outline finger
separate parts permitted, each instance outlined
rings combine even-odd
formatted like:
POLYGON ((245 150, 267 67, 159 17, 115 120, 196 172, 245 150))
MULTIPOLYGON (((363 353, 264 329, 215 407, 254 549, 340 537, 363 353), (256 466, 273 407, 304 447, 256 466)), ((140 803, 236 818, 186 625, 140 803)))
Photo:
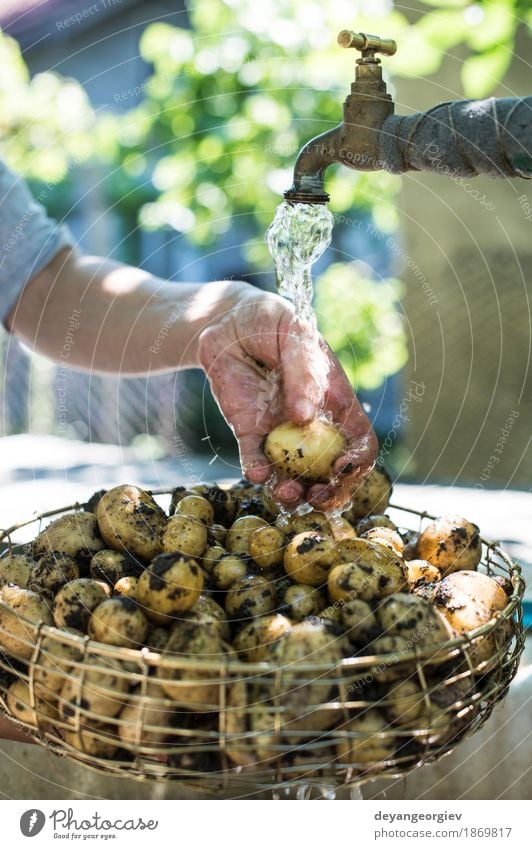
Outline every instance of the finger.
POLYGON ((311 487, 307 494, 309 502, 318 510, 326 512, 344 507, 350 501, 357 486, 364 479, 374 466, 378 448, 378 444, 374 431, 370 430, 365 434, 350 441, 348 448, 335 462, 333 469, 334 476, 328 484, 317 484, 311 487))
POLYGON ((263 437, 256 434, 245 434, 238 438, 240 458, 242 469, 245 477, 252 483, 261 484, 265 483, 271 475, 272 468, 262 450, 263 437))
POLYGON ((280 362, 283 385, 283 396, 286 415, 289 420, 297 424, 304 424, 313 420, 317 415, 323 400, 327 384, 329 368, 329 360, 319 343, 316 331, 308 323, 296 320, 292 315, 281 321, 279 333, 280 362))
POLYGON ((303 500, 305 493, 305 488, 303 484, 297 481, 287 479, 279 482, 273 489, 272 494, 275 500, 290 509, 296 507, 303 500))

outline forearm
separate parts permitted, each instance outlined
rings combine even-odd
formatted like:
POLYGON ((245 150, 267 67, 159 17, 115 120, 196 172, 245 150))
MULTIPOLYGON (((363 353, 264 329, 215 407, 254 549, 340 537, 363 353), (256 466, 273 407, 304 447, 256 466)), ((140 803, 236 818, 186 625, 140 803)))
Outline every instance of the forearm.
POLYGON ((141 270, 96 257, 85 257, 73 252, 64 251, 26 286, 20 299, 8 318, 8 328, 31 348, 61 364, 85 370, 133 375, 198 366, 198 337, 204 327, 233 308, 248 286, 242 282, 221 281, 205 284, 170 283, 141 270))
POLYGON ((13 740, 18 742, 33 743, 33 740, 13 723, 4 717, 0 715, 0 739, 13 740))

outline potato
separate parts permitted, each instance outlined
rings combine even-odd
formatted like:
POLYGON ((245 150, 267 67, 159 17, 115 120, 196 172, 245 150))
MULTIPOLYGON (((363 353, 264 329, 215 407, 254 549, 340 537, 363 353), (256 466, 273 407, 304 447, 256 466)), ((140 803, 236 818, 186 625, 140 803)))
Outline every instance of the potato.
POLYGON ((368 531, 377 528, 388 528, 397 532, 398 529, 395 523, 390 518, 390 517, 384 514, 370 514, 356 523, 356 531, 358 535, 362 535, 368 531))
POLYGON ((94 553, 104 548, 104 542, 101 536, 96 518, 92 512, 84 512, 80 511, 64 515, 50 523, 36 538, 32 544, 32 556, 36 560, 53 552, 57 552, 71 556, 81 562, 89 562, 94 553))
POLYGON ((337 542, 336 549, 337 558, 342 562, 333 568, 328 577, 328 589, 330 598, 334 601, 345 601, 355 598, 370 601, 387 596, 400 591, 406 586, 405 564, 399 556, 389 548, 378 543, 360 539, 337 542), (344 558, 349 558, 349 562, 345 562, 344 558))
POLYGON ((254 531, 251 536, 249 542, 249 554, 258 566, 266 570, 273 568, 282 564, 284 555, 285 535, 281 530, 275 527, 262 527, 254 531))
POLYGON ((50 636, 43 637, 40 643, 40 650, 35 662, 33 680, 35 693, 50 701, 55 700, 61 690, 66 678, 70 673, 74 664, 82 659, 82 650, 81 646, 61 640, 61 634, 57 633, 57 638, 50 636))
POLYGON ((201 562, 204 569, 208 575, 212 575, 215 565, 219 562, 221 558, 228 555, 228 554, 224 547, 217 544, 209 546, 203 554, 201 562))
POLYGON ((250 557, 249 545, 251 537, 256 530, 260 528, 268 527, 268 523, 263 519, 257 516, 249 515, 240 517, 233 523, 226 536, 225 546, 228 552, 244 558, 250 557))
POLYGON ((25 660, 30 660, 33 654, 35 646, 36 624, 41 622, 45 625, 53 625, 54 621, 48 605, 45 599, 35 592, 14 586, 4 586, 0 592, 0 599, 3 603, 0 607, 0 645, 10 654, 16 655, 25 660), (29 624, 24 620, 30 620, 29 624))
POLYGON ((401 636, 407 641, 408 651, 417 646, 422 649, 439 646, 453 638, 453 632, 446 620, 432 605, 420 597, 401 593, 397 593, 388 597, 381 602, 376 612, 377 619, 384 636, 401 636))
POLYGON ((185 495, 178 503, 175 510, 175 515, 183 515, 201 522, 206 525, 211 525, 214 520, 214 509, 209 501, 199 495, 185 495))
POLYGON ((43 556, 37 561, 33 567, 29 584, 30 588, 38 592, 45 590, 49 590, 54 594, 58 592, 60 588, 70 581, 74 580, 80 577, 79 568, 74 558, 69 555, 53 552, 43 556))
POLYGON ((145 561, 149 561, 162 551, 162 538, 168 518, 149 493, 135 486, 123 485, 114 488, 104 494, 96 507, 96 515, 100 532, 108 548, 126 552, 145 561))
POLYGON ((31 707, 31 696, 28 683, 22 679, 18 679, 9 686, 6 699, 8 709, 15 718, 24 723, 39 729, 47 730, 57 717, 57 707, 50 701, 42 698, 36 697, 34 703, 36 707, 31 707))
POLYGON ((150 750, 160 748, 166 744, 166 740, 172 727, 172 720, 175 715, 172 705, 163 689, 159 685, 149 681, 146 694, 142 695, 141 687, 132 694, 130 702, 125 705, 119 716, 120 721, 118 732, 123 745, 136 751, 146 749, 150 750))
POLYGON ((88 653, 84 658, 85 669, 79 668, 64 683, 60 694, 59 709, 62 719, 69 724, 75 724, 78 704, 81 710, 82 723, 87 722, 85 712, 95 713, 98 717, 113 718, 119 714, 128 700, 129 683, 124 664, 117 660, 88 653))
POLYGON ((308 531, 316 531, 325 536, 332 536, 330 517, 321 512, 312 510, 302 514, 294 514, 289 516, 282 514, 276 519, 276 526, 287 535, 294 535, 308 531))
POLYGON ((28 584, 34 564, 33 559, 23 554, 8 554, 0 558, 0 587, 5 584, 13 584, 21 588, 28 588, 28 584))
POLYGON ((419 558, 428 561, 439 568, 444 577, 449 574, 461 570, 472 570, 476 568, 481 558, 482 549, 478 527, 474 524, 461 517, 451 516, 443 516, 430 523, 420 535, 417 546, 419 558))
POLYGON ((361 646, 367 645, 375 635, 378 626, 374 612, 366 602, 360 599, 356 598, 346 601, 340 608, 341 621, 349 640, 361 646))
POLYGON ((212 575, 216 587, 221 590, 227 590, 232 584, 245 578, 248 571, 248 567, 245 561, 240 557, 228 554, 221 557, 221 559, 217 562, 213 568, 212 575))
POLYGON ((316 587, 305 584, 291 584, 280 599, 280 609, 291 619, 296 622, 302 621, 308 617, 317 616, 322 612, 326 605, 326 600, 323 595, 316 587))
POLYGON ((250 619, 270 613, 276 608, 276 595, 273 587, 268 580, 260 576, 248 576, 230 585, 225 600, 225 609, 229 619, 250 619))
POLYGON ((117 581, 113 589, 115 595, 122 596, 136 600, 138 589, 139 578, 130 576, 124 576, 117 581))
MULTIPOLYGON (((459 634, 465 634, 487 623, 505 608, 508 603, 507 595, 498 583, 487 575, 475 571, 461 570, 444 577, 440 583, 436 585, 436 592, 434 598, 434 605, 453 630, 459 634)), ((479 639, 469 651, 470 660, 475 665, 483 661, 488 661, 495 653, 497 649, 511 634, 511 624, 506 628, 499 626, 495 633, 479 639)))
POLYGON ((330 531, 334 540, 339 541, 350 539, 354 539, 357 537, 357 533, 349 521, 340 515, 330 516, 330 531))
POLYGON ((88 623, 88 633, 91 639, 111 645, 134 648, 143 643, 148 631, 148 621, 136 601, 126 596, 116 596, 103 601, 93 610, 88 623))
POLYGON ((376 709, 370 709, 352 718, 342 728, 342 738, 338 745, 338 764, 345 766, 352 766, 363 772, 374 769, 378 770, 381 765, 395 756, 396 738, 388 722, 381 712, 376 709), (350 738, 350 734, 357 735, 350 738))
POLYGON ((211 524, 208 528, 208 545, 212 546, 216 545, 221 547, 225 547, 225 541, 227 533, 227 528, 222 525, 218 524, 211 524))
POLYGON ((152 651, 156 653, 164 651, 170 635, 170 631, 166 628, 162 626, 151 625, 149 628, 148 633, 145 639, 145 645, 152 651))
POLYGON ((250 662, 259 662, 267 660, 273 644, 291 630, 292 622, 287 617, 280 614, 274 613, 255 618, 241 629, 233 641, 233 647, 242 660, 250 662))
POLYGON ((249 768, 263 768, 267 762, 278 757, 278 752, 272 747, 278 740, 278 729, 275 715, 270 704, 271 689, 256 682, 248 682, 238 678, 229 690, 225 714, 226 720, 226 754, 237 765, 249 768))
POLYGON ((231 636, 230 626, 225 611, 218 603, 208 596, 201 595, 192 608, 180 616, 180 617, 172 627, 172 633, 175 628, 184 627, 188 627, 189 622, 193 622, 205 625, 225 641, 229 641, 231 636))
POLYGON ((114 726, 108 725, 94 721, 88 722, 83 723, 79 730, 62 729, 62 734, 65 741, 71 747, 76 749, 93 758, 111 759, 117 751, 119 741, 116 735, 116 730, 114 726))
POLYGON ((301 426, 290 422, 283 423, 270 432, 266 440, 264 451, 267 457, 284 478, 300 479, 308 483, 327 481, 332 477, 334 461, 344 452, 347 443, 339 428, 325 420, 317 419, 309 424, 301 426))
POLYGON ((375 527, 359 535, 362 539, 366 539, 387 546, 397 554, 402 557, 404 549, 404 543, 398 532, 388 527, 375 527))
POLYGON ((419 717, 425 712, 427 707, 422 690, 417 681, 413 677, 391 686, 385 699, 384 711, 388 720, 395 725, 405 729, 416 728, 419 717))
POLYGON ((392 492, 392 485, 390 476, 382 467, 376 466, 357 486, 353 494, 353 506, 342 514, 351 522, 356 525, 359 520, 367 516, 374 514, 382 515, 388 506, 392 492))
POLYGON ((70 627, 86 634, 90 617, 94 608, 108 597, 110 591, 108 585, 104 583, 85 578, 80 578, 65 584, 56 595, 53 604, 53 617, 55 624, 58 628, 70 627))
POLYGON ((147 569, 140 576, 137 587, 137 599, 149 619, 157 624, 167 624, 174 617, 192 608, 200 597, 204 586, 204 573, 197 561, 179 552, 158 555, 147 569))
POLYGON ((104 581, 113 586, 123 577, 138 577, 145 567, 138 561, 126 553, 110 549, 103 549, 91 557, 90 568, 90 574, 93 579, 99 581, 104 581))
POLYGON ((166 552, 180 552, 191 557, 200 557, 205 551, 207 547, 207 529, 203 522, 198 519, 176 513, 174 516, 170 517, 163 535, 163 550, 166 552))
POLYGON ((198 712, 209 712, 218 709, 220 702, 220 689, 225 685, 224 670, 227 661, 234 657, 233 649, 212 630, 199 623, 192 622, 185 628, 180 627, 173 629, 158 668, 159 683, 167 695, 186 708, 198 712), (186 668, 174 668, 169 661, 189 658, 199 661, 209 661, 215 669, 206 669, 193 665, 186 668))
POLYGON ((215 483, 209 484, 200 484, 192 487, 192 492, 205 498, 212 506, 214 513, 214 522, 225 527, 230 526, 235 517, 236 504, 231 490, 229 491, 223 489, 215 483))
POLYGON ((410 677, 415 671, 415 667, 411 662, 403 663, 399 660, 401 655, 412 650, 413 646, 405 637, 397 635, 386 635, 376 638, 368 649, 368 653, 372 653, 376 655, 397 655, 391 661, 381 662, 376 666, 370 668, 370 674, 373 679, 378 682, 387 682, 410 677))
POLYGON ((428 562, 429 561, 415 559, 406 563, 406 570, 408 586, 412 593, 421 586, 437 582, 441 579, 441 574, 439 569, 428 562))
POLYGON ((402 536, 404 544, 403 555, 403 559, 406 561, 410 561, 419 559, 418 544, 420 533, 412 530, 407 530, 402 532, 401 536, 402 536))
POLYGON ((295 536, 286 547, 284 555, 284 569, 294 582, 317 586, 321 586, 326 583, 331 566, 338 561, 334 542, 331 538, 314 531, 307 531, 295 536))

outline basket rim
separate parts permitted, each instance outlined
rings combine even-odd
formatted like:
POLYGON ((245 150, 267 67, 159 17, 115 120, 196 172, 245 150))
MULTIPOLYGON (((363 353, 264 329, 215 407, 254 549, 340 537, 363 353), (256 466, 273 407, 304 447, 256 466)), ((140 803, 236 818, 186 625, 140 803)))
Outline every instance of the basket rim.
MULTIPOLYGON (((494 632, 501 621, 510 619, 521 607, 525 586, 520 565, 494 541, 490 541, 481 536, 481 543, 502 559, 507 567, 514 592, 509 598, 507 605, 486 623, 464 634, 447 641, 428 646, 423 649, 416 645, 413 649, 376 655, 367 655, 345 658, 335 663, 297 663, 297 674, 312 673, 324 673, 332 670, 351 671, 377 665, 392 666, 429 660, 437 655, 444 654, 450 659, 466 647, 471 648, 475 641, 494 632)), ((94 658, 105 657, 137 663, 139 667, 157 667, 164 652, 154 652, 145 647, 138 649, 115 646, 92 640, 87 636, 79 636, 50 625, 46 625, 17 614, 18 618, 28 626, 28 632, 35 631, 37 636, 48 636, 57 641, 59 633, 62 640, 78 646, 85 656, 90 653, 94 658)), ((168 669, 177 668, 184 670, 188 668, 229 675, 233 673, 250 678, 283 672, 282 668, 268 661, 256 662, 244 661, 223 655, 219 660, 203 660, 186 656, 165 656, 164 664, 168 669)), ((16 530, 47 518, 72 511, 84 512, 88 502, 76 502, 71 505, 40 513, 27 520, 0 531, 0 543, 11 536, 16 530)), ((438 518, 428 512, 390 503, 387 509, 397 510, 426 519, 438 518)), ((157 490, 148 490, 153 495, 170 495, 174 488, 165 488, 157 490)), ((41 652, 38 643, 29 663, 33 664, 41 652)), ((0 610, 13 611, 0 597, 0 610)), ((9 548, 0 557, 9 556, 9 548)), ((4 650, 7 656, 12 654, 4 650)))

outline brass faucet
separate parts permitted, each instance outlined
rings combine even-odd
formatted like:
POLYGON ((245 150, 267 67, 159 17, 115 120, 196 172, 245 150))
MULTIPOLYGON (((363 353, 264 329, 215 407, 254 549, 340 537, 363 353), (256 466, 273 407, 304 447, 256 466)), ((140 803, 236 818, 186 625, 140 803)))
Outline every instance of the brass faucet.
POLYGON ((406 116, 394 116, 394 104, 383 80, 381 62, 376 53, 393 56, 398 48, 395 41, 364 33, 342 30, 336 39, 341 47, 358 49, 362 56, 356 60, 355 80, 343 105, 343 122, 311 140, 301 149, 295 164, 293 186, 283 194, 290 203, 327 203, 330 198, 324 188, 325 171, 332 163, 339 163, 356 170, 369 171, 384 169, 396 173, 412 170, 428 170, 448 176, 471 176, 486 172, 493 176, 532 177, 532 98, 491 98, 485 101, 455 101, 439 104, 427 112, 406 116))

